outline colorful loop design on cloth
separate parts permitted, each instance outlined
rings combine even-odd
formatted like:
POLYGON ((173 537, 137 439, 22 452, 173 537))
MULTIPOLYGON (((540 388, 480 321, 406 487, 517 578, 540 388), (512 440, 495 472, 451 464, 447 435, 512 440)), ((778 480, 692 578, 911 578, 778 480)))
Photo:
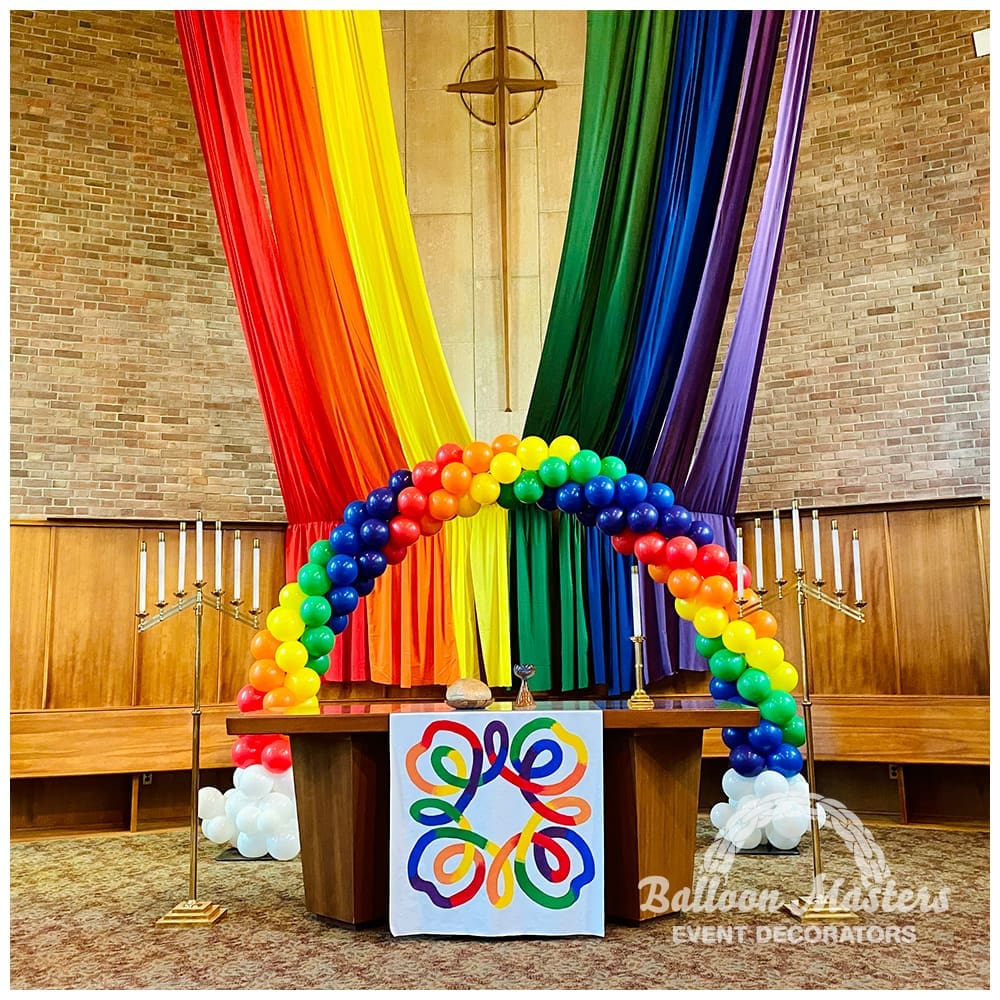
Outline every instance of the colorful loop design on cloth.
POLYGON ((487 899, 498 910, 510 905, 517 887, 536 904, 553 911, 574 905, 586 885, 595 880, 596 866, 589 845, 572 827, 586 823, 592 816, 591 805, 581 797, 562 794, 579 784, 587 769, 587 748, 581 739, 552 718, 540 716, 520 727, 511 740, 506 723, 498 719, 487 724, 482 743, 469 727, 447 718, 428 725, 421 740, 410 748, 405 757, 405 772, 414 786, 429 795, 410 804, 410 818, 429 829, 415 842, 406 864, 411 887, 426 894, 435 906, 444 909, 462 906, 485 888, 487 899), (478 790, 499 779, 515 786, 533 811, 523 828, 498 845, 473 830, 465 814, 478 790), (577 760, 567 776, 547 784, 543 780, 562 771, 568 748, 577 760), (419 764, 424 757, 437 784, 420 771, 419 764), (420 873, 429 862, 433 880, 420 873), (451 895, 441 890, 464 882, 451 895), (437 743, 438 738, 456 738, 454 743, 437 743), (547 893, 543 884, 565 891, 547 893), (459 793, 454 804, 442 797, 459 793), (456 743, 464 740, 465 757, 456 743), (544 803, 539 796, 557 796, 544 803))

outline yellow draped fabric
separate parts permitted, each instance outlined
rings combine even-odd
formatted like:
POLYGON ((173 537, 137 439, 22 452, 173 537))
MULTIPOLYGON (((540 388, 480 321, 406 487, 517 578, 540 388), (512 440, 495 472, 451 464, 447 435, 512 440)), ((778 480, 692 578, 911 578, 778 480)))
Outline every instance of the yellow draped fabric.
MULTIPOLYGON (((306 11, 305 17, 330 168, 376 356, 403 450, 410 465, 433 458, 440 445, 451 442, 464 447, 472 438, 444 358, 424 282, 406 198, 394 128, 378 10, 364 11, 306 11)), ((451 569, 452 601, 461 673, 466 677, 478 674, 477 619, 488 683, 510 684, 509 614, 506 545, 506 510, 488 506, 472 518, 458 518, 445 529, 451 569)))

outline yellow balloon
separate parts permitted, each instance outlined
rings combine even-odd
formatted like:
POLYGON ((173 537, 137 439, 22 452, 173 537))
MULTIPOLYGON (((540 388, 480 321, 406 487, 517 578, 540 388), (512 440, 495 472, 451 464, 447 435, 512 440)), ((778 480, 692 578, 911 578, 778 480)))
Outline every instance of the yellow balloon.
POLYGON ((268 613, 266 622, 268 630, 280 642, 291 641, 299 638, 305 630, 305 624, 299 615, 297 611, 279 605, 268 613))
POLYGON ((520 462, 513 454, 503 452, 494 456, 490 465, 490 473, 496 481, 502 484, 510 484, 514 482, 522 470, 520 462))
POLYGON ((721 635, 729 623, 729 617, 723 608, 708 606, 702 606, 696 613, 693 619, 693 625, 698 633, 707 638, 716 638, 721 635))
POLYGON ((307 595, 301 589, 297 582, 292 582, 283 586, 279 592, 279 606, 290 608, 297 612, 307 595))
POLYGON ((284 641, 279 645, 274 656, 275 663, 288 674, 304 667, 309 657, 308 651, 300 641, 284 641))
POLYGON ((482 505, 488 505, 496 502, 500 494, 500 485, 491 474, 484 472, 474 476, 467 495, 473 500, 482 505))
POLYGON ((702 607, 701 603, 695 599, 688 599, 676 598, 674 604, 676 612, 682 620, 693 621, 696 614, 702 607))
POLYGON ((321 680, 320 675, 306 666, 289 673, 285 680, 285 687, 301 702, 317 694, 320 690, 321 680))
POLYGON ((549 457, 549 447, 542 438, 535 436, 529 436, 522 439, 516 450, 516 456, 523 469, 531 471, 536 471, 544 460, 549 457))
POLYGON ((722 632, 721 637, 726 648, 733 652, 742 653, 756 640, 756 632, 750 624, 742 620, 736 620, 730 622, 722 632))
POLYGON ((780 643, 771 638, 756 638, 744 651, 749 666, 764 670, 779 667, 784 660, 784 650, 780 643))
POLYGON ((574 455, 581 450, 579 444, 576 439, 568 435, 562 435, 555 438, 549 445, 549 456, 560 458, 568 464, 574 455))
POLYGON ((765 671, 768 675, 771 681, 773 689, 786 692, 790 692, 794 690, 798 683, 799 677, 796 668, 791 664, 784 660, 778 667, 765 671))
POLYGON ((314 695, 297 704, 290 707, 286 710, 285 714, 290 715, 320 714, 318 698, 314 695))
POLYGON ((481 508, 481 504, 478 502, 467 493, 459 498, 458 503, 458 515, 461 517, 470 517, 475 515, 481 508))

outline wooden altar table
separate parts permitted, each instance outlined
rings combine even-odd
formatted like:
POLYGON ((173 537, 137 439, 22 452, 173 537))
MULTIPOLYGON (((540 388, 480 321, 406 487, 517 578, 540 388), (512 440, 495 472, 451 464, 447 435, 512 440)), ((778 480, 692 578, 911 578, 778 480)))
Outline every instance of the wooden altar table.
MULTIPOLYGON (((227 732, 233 735, 287 733, 291 743, 306 906, 313 913, 354 927, 387 919, 388 908, 389 715, 395 712, 455 712, 443 702, 324 702, 319 715, 284 715, 259 712, 227 716, 227 732)), ((630 711, 625 700, 583 701, 538 701, 538 711, 603 710, 604 731, 606 916, 635 923, 652 915, 641 911, 640 881, 649 875, 668 878, 671 893, 692 884, 703 735, 705 729, 754 726, 759 720, 758 708, 693 697, 689 699, 655 699, 653 710, 630 711)), ((496 703, 485 711, 512 710, 509 703, 496 703)))

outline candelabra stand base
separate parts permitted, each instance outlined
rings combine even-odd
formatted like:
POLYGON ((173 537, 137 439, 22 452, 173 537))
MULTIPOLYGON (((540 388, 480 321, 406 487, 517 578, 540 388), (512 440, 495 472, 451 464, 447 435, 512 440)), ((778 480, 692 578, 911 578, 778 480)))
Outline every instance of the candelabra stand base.
POLYGON ((737 856, 800 856, 800 852, 798 848, 783 849, 777 848, 769 843, 765 843, 753 848, 747 848, 741 849, 736 852, 737 856))
POLYGON ((849 924, 859 923, 860 918, 857 912, 834 906, 827 898, 817 899, 799 899, 786 904, 784 908, 803 923, 830 923, 834 922, 849 924))
POLYGON ((653 699, 643 689, 637 689, 627 701, 628 708, 631 710, 650 710, 655 707, 653 699))
POLYGON ((191 926, 209 925, 218 922, 227 914, 227 909, 211 902, 194 900, 189 899, 177 905, 168 913, 156 921, 156 925, 191 926))

